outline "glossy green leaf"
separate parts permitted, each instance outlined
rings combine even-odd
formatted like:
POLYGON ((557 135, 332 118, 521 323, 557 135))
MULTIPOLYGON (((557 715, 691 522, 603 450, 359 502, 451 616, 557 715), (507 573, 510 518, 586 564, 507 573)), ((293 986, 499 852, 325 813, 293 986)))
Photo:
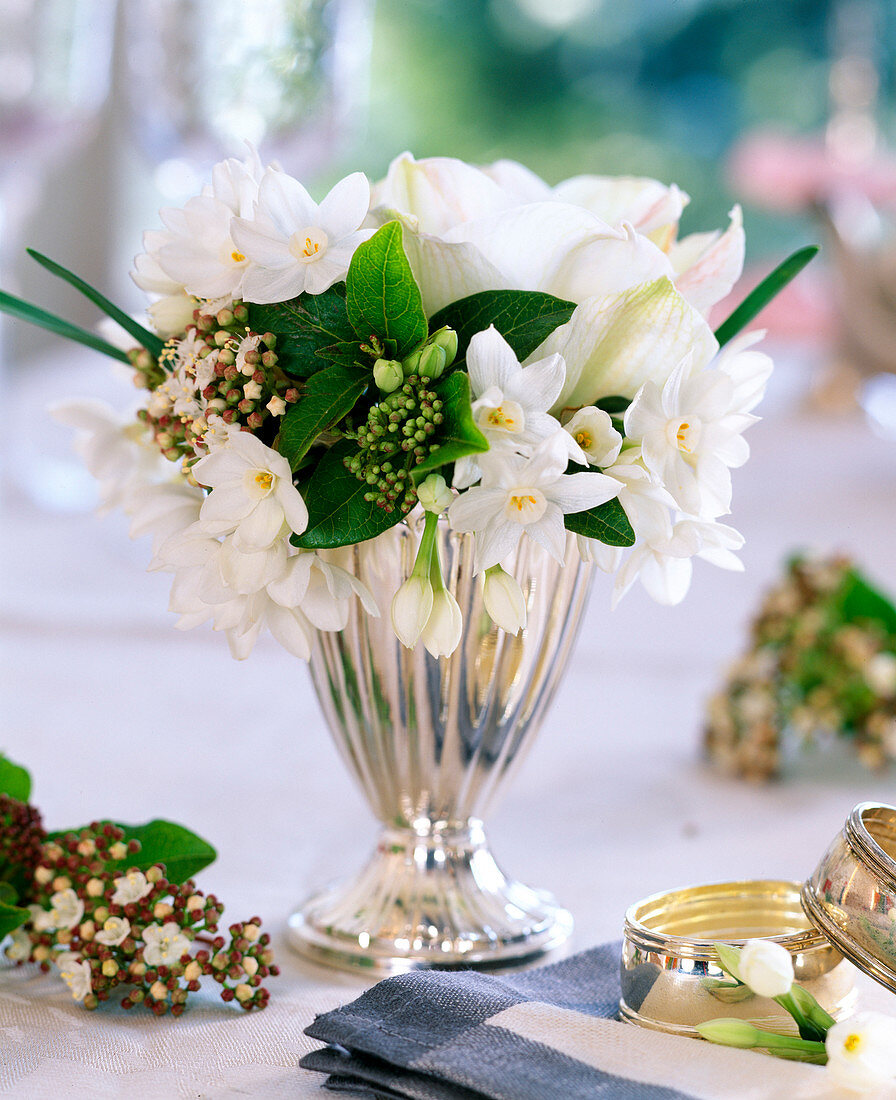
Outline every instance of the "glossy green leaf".
POLYGON ((351 410, 368 385, 369 377, 357 370, 338 365, 332 365, 316 373, 308 380, 306 390, 297 402, 290 406, 283 419, 280 430, 278 449, 295 469, 321 432, 331 428, 351 410))
POLYGON ((8 881, 0 881, 0 904, 15 905, 19 898, 19 891, 8 881))
POLYGON ((4 313, 69 340, 80 344, 124 363, 129 363, 128 356, 123 350, 112 345, 95 334, 60 318, 34 305, 0 290, 0 312, 4 313))
POLYGON ((30 911, 26 908, 16 906, 0 900, 0 940, 30 919, 30 911))
POLYGON ((873 586, 857 570, 850 570, 844 580, 839 599, 839 613, 846 622, 854 622, 864 620, 880 623, 890 635, 896 636, 896 608, 889 598, 873 586))
POLYGON ((164 346, 164 341, 140 324, 74 273, 33 249, 27 249, 28 254, 46 269, 69 284, 86 297, 104 313, 118 324, 155 358, 159 357, 164 346))
POLYGON ((305 549, 322 549, 354 544, 372 538, 398 523, 402 518, 399 509, 389 514, 372 502, 365 501, 364 496, 371 488, 345 468, 343 459, 357 452, 357 445, 347 438, 329 450, 320 461, 305 490, 304 495, 309 514, 308 528, 300 535, 292 535, 291 543, 305 549))
POLYGON ((758 315, 765 307, 813 258, 819 251, 818 246, 806 246, 792 254, 777 267, 762 281, 715 331, 715 335, 720 347, 727 343, 758 315))
POLYGON ((608 545, 618 547, 629 547, 635 543, 635 534, 631 524, 621 504, 616 497, 605 503, 585 511, 565 515, 565 526, 571 532, 595 539, 608 545))
POLYGON ((428 455, 411 471, 414 484, 419 484, 430 472, 470 454, 483 452, 489 449, 488 441, 475 423, 472 413, 469 380, 467 374, 458 370, 436 383, 433 388, 443 403, 443 421, 430 441, 438 444, 438 450, 428 455))
POLYGON ((10 760, 4 755, 0 755, 0 794, 4 794, 21 802, 28 802, 31 792, 31 778, 29 772, 23 767, 10 760))
POLYGON ((444 325, 450 326, 458 335, 458 361, 464 359, 471 336, 493 325, 509 344, 520 361, 526 359, 558 326, 567 322, 575 309, 575 304, 542 292, 513 290, 491 290, 480 292, 450 304, 437 312, 430 321, 433 331, 444 325))
MULTIPOLYGON (((169 881, 181 883, 192 877, 215 860, 217 853, 209 843, 185 827, 163 819, 155 819, 147 823, 139 825, 115 823, 125 834, 125 841, 134 839, 140 842, 141 848, 139 852, 129 854, 120 860, 107 862, 107 868, 124 870, 133 867, 144 871, 156 863, 164 863, 169 881)), ((62 830, 49 834, 48 839, 57 840, 72 833, 78 834, 84 826, 73 829, 62 830)))
POLYGON ((622 415, 628 408, 631 403, 631 399, 626 397, 613 395, 598 399, 595 403, 596 407, 612 415, 617 416, 622 415))
POLYGON ((357 348, 355 334, 346 314, 345 283, 338 283, 319 295, 303 294, 287 302, 265 305, 247 304, 249 315, 249 328, 261 334, 272 332, 277 336, 278 366, 290 377, 306 378, 325 368, 327 362, 318 354, 320 350, 351 340, 357 348))
POLYGON ((394 220, 380 228, 370 239, 359 246, 353 255, 346 279, 346 301, 349 319, 361 342, 368 342, 372 336, 384 341, 395 341, 395 356, 401 358, 425 340, 428 334, 428 327, 421 294, 403 248, 401 224, 394 220))

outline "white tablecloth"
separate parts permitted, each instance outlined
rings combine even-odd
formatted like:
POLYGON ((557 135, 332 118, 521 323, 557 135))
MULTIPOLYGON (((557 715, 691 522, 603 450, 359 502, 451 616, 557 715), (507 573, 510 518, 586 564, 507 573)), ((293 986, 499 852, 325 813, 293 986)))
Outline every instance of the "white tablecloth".
MULTIPOLYGON (((30 768, 48 828, 68 827, 99 816, 135 822, 158 816, 183 821, 218 846, 219 860, 200 876, 200 886, 224 899, 231 920, 260 914, 273 937, 283 976, 270 981, 271 1007, 248 1016, 209 995, 178 1020, 106 1007, 91 1015, 75 1004, 60 981, 27 968, 0 972, 0 1094, 34 1097, 144 1097, 315 1096, 320 1079, 296 1067, 313 1043, 301 1034, 314 1015, 357 996, 361 980, 312 968, 290 953, 283 936, 286 914, 312 887, 361 865, 375 825, 330 745, 303 665, 267 640, 246 663, 232 662, 223 639, 209 631, 177 632, 167 612, 167 577, 144 572, 149 547, 128 541, 122 517, 95 518, 86 506, 86 482, 68 452, 68 432, 51 424, 41 410, 50 400, 107 390, 103 367, 76 355, 24 369, 7 389, 8 460, 3 547, 3 672, 6 721, 0 749, 30 768)), ((894 778, 855 770, 843 775, 812 762, 788 782, 759 788, 717 775, 701 761, 698 747, 704 701, 743 642, 746 621, 785 556, 797 547, 853 552, 880 581, 896 590, 896 446, 873 438, 860 417, 808 414, 789 392, 796 365, 782 367, 766 420, 750 431, 753 460, 735 475, 734 524, 747 536, 742 576, 697 563, 692 593, 678 609, 657 608, 638 590, 609 612, 609 582, 599 577, 572 666, 529 758, 489 824, 494 849, 508 873, 552 890, 577 916, 574 949, 618 937, 625 906, 648 893, 689 883, 758 877, 803 879, 856 801, 895 799, 894 778)), ((758 1058, 757 1096, 776 1096, 774 1060, 758 1058)), ((864 1003, 896 1010, 889 995, 864 981, 864 1003)))

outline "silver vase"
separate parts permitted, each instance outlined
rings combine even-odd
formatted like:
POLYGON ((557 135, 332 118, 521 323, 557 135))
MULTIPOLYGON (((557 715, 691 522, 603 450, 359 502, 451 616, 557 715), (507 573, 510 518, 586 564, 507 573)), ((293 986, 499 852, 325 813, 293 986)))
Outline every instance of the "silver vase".
POLYGON ((564 568, 525 536, 506 568, 520 582, 528 608, 528 626, 515 637, 498 630, 484 609, 481 578, 473 577, 473 539, 440 526, 438 547, 447 584, 458 600, 465 624, 460 645, 449 658, 434 659, 420 645, 409 651, 395 638, 388 613, 392 596, 411 572, 419 539, 419 525, 403 523, 376 539, 331 554, 331 559, 354 573, 374 594, 384 614, 378 619, 367 614, 356 601, 345 631, 319 634, 309 665, 314 687, 339 751, 383 827, 374 854, 358 877, 332 885, 308 899, 290 918, 290 942, 301 953, 327 965, 381 975, 422 967, 505 966, 531 960, 564 943, 572 931, 572 916, 547 893, 506 877, 487 845, 482 820, 498 789, 521 760, 542 721, 570 655, 588 591, 591 567, 581 562, 571 535, 564 568))

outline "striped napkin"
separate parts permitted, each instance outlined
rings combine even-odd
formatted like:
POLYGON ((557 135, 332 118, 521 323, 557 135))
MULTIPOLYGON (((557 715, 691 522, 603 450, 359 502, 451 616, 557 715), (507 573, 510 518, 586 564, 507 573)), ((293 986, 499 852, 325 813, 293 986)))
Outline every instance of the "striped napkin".
POLYGON ((417 971, 382 981, 352 1003, 318 1017, 305 1033, 329 1045, 302 1058, 302 1067, 327 1074, 325 1088, 358 1096, 406 1100, 685 1100, 772 1100, 829 1096, 823 1069, 655 1032, 618 1022, 620 944, 598 947, 539 969, 499 975, 468 971, 417 971))

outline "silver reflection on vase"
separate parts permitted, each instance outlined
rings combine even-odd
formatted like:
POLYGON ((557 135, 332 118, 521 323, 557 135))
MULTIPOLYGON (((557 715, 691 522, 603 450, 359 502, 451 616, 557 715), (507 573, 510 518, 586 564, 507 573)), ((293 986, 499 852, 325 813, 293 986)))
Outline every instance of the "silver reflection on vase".
POLYGON ((580 561, 571 535, 563 568, 527 537, 505 566, 522 586, 528 609, 528 626, 515 637, 498 630, 484 609, 481 578, 473 577, 473 538, 440 527, 438 545, 447 585, 456 597, 464 617, 464 632, 458 649, 448 658, 433 659, 422 646, 408 651, 394 636, 389 617, 390 598, 412 571, 419 531, 403 523, 376 539, 324 555, 361 578, 377 599, 383 616, 371 618, 356 601, 345 631, 318 634, 309 669, 326 719, 343 758, 383 827, 374 854, 357 878, 336 883, 308 899, 290 918, 290 941, 299 952, 332 966, 381 974, 434 966, 505 966, 533 959, 565 942, 572 929, 572 916, 548 894, 506 877, 489 850, 481 822, 499 788, 520 761, 538 729, 565 668, 588 594, 591 567, 580 561))

